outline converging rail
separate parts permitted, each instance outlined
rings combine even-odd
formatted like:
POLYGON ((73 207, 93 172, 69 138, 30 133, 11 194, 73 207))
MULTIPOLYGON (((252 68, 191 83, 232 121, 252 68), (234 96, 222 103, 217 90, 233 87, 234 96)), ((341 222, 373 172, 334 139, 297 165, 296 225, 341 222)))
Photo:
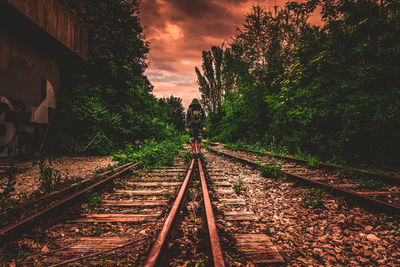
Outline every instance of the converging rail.
POLYGON ((200 175, 205 208, 206 212, 207 222, 210 239, 211 246, 212 250, 214 266, 220 267, 225 266, 221 247, 220 242, 218 235, 213 212, 210 198, 204 173, 202 166, 201 160, 197 158, 200 175))
MULTIPOLYGON (((319 166, 324 168, 331 169, 338 169, 349 170, 356 174, 366 175, 373 176, 388 182, 400 184, 400 176, 396 176, 383 173, 379 173, 370 171, 364 169, 360 169, 347 166, 332 164, 324 162, 319 162, 319 166)), ((243 148, 238 148, 238 150, 245 152, 261 155, 266 156, 270 156, 276 158, 282 159, 283 160, 287 160, 300 163, 303 164, 308 164, 311 162, 303 159, 299 159, 292 156, 285 156, 274 154, 270 152, 261 152, 249 149, 243 148)))
MULTIPOLYGON (((54 197, 63 193, 71 193, 63 198, 62 198, 55 203, 46 208, 35 213, 25 218, 0 229, 0 236, 10 238, 14 238, 22 234, 30 229, 34 223, 42 220, 43 221, 51 215, 63 208, 65 208, 80 199, 90 190, 97 189, 105 185, 112 180, 117 177, 126 172, 132 168, 136 167, 140 163, 129 163, 119 168, 114 174, 111 170, 101 174, 92 179, 101 178, 102 179, 76 192, 81 185, 77 185, 71 186, 63 190, 52 193, 44 196, 39 199, 39 201, 53 201, 54 197), (108 176, 106 175, 112 174, 112 175, 108 176), (105 178, 101 177, 105 176, 105 178)), ((30 207, 34 206, 34 202, 24 205, 24 208, 30 207)), ((90 181, 88 179, 87 183, 90 181)))
POLYGON ((32 265, 38 262, 47 266, 62 266, 82 262, 90 266, 103 265, 129 264, 148 266, 163 266, 169 264, 194 264, 198 262, 220 267, 237 262, 260 264, 280 264, 285 262, 278 250, 263 231, 260 225, 261 218, 254 212, 245 199, 236 194, 229 177, 223 175, 225 166, 218 167, 210 161, 208 152, 204 157, 192 159, 188 162, 182 154, 174 160, 174 165, 158 169, 137 169, 133 172, 127 172, 140 163, 132 163, 122 166, 114 171, 97 176, 84 183, 86 187, 73 186, 41 198, 45 205, 37 207, 35 203, 30 203, 25 207, 34 207, 41 210, 0 230, 2 237, 8 237, 7 247, 2 248, 5 253, 12 253, 14 245, 22 239, 16 239, 24 232, 23 240, 31 240, 35 242, 35 249, 30 250, 23 259, 19 259, 20 265, 32 265), (28 229, 34 230, 27 234, 28 229), (51 223, 45 222, 51 218, 51 223), (104 187, 112 182, 110 186, 104 187))
MULTIPOLYGON (((185 190, 178 194, 178 187, 186 188, 188 184, 188 179, 183 179, 182 174, 188 172, 189 179, 195 161, 193 161, 189 169, 182 156, 174 158, 174 165, 158 169, 137 169, 133 172, 127 172, 140 163, 130 163, 110 172, 94 177, 90 181, 73 186, 41 198, 40 205, 31 202, 27 207, 31 206, 40 211, 32 215, 25 213, 26 218, 1 229, 2 237, 8 237, 2 245, 2 252, 11 255, 21 242, 17 238, 25 232, 23 240, 32 240, 36 244, 23 259, 17 259, 23 265, 31 265, 38 262, 47 266, 63 266, 83 261, 90 265, 112 265, 123 262, 141 264, 143 257, 136 257, 137 252, 144 256, 152 241, 152 236, 160 228, 176 194, 181 201, 185 190), (28 234, 26 229, 33 229, 28 234), (37 239, 38 233, 42 238, 37 239), (87 187, 82 189, 83 184, 87 187)), ((175 211, 180 212, 174 204, 175 211)))
MULTIPOLYGON (((383 175, 366 171, 343 166, 327 164, 328 163, 320 164, 323 167, 346 170, 350 169, 359 174, 366 174, 384 179, 386 182, 394 184, 389 190, 379 191, 362 191, 359 183, 355 182, 352 177, 345 178, 332 176, 331 174, 323 173, 320 168, 313 168, 311 169, 304 165, 308 164, 308 161, 298 159, 291 157, 287 157, 279 156, 268 153, 258 153, 256 154, 277 157, 285 161, 279 162, 282 166, 281 173, 291 179, 296 180, 308 185, 327 189, 331 193, 343 195, 359 202, 387 213, 398 215, 400 214, 400 186, 400 178, 395 176, 383 175), (301 164, 300 166, 287 162, 288 161, 294 161, 301 164)), ((225 151, 217 150, 210 148, 208 149, 212 152, 243 163, 250 166, 258 168, 262 163, 245 157, 245 155, 234 155, 225 151)), ((255 154, 257 152, 245 149, 240 149, 241 151, 255 154)))
MULTIPOLYGON (((192 173, 196 160, 192 159, 189 169, 177 197, 163 226, 151 250, 144 266, 148 267, 159 266, 166 252, 166 248, 173 231, 176 226, 177 218, 183 203, 184 198, 189 187, 191 180, 192 173)), ((208 229, 211 246, 213 260, 214 266, 221 267, 225 266, 223 258, 223 255, 219 239, 216 226, 210 198, 208 191, 204 172, 200 157, 197 160, 197 168, 198 166, 202 186, 202 190, 206 215, 208 229)))
POLYGON ((176 221, 176 218, 179 212, 190 181, 192 172, 194 165, 195 160, 192 159, 189 169, 185 177, 184 181, 172 207, 166 220, 161 230, 153 247, 152 248, 144 266, 156 266, 159 264, 162 257, 169 238, 173 229, 173 226, 176 221))

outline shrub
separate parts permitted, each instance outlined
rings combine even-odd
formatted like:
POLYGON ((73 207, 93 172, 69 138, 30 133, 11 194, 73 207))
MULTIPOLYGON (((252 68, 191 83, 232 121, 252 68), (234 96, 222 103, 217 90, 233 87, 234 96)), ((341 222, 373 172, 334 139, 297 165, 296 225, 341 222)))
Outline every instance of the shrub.
POLYGON ((319 207, 323 205, 323 194, 321 190, 313 187, 311 190, 305 192, 304 195, 303 201, 305 205, 310 207, 315 208, 319 207))
POLYGON ((131 144, 127 145, 125 149, 120 151, 114 155, 113 160, 118 161, 120 165, 126 164, 130 162, 140 162, 142 167, 153 167, 157 168, 166 165, 173 165, 174 158, 183 147, 181 141, 181 137, 178 137, 158 142, 153 139, 147 140, 141 144, 135 145, 131 144))
POLYGON ((261 172, 261 175, 266 178, 278 178, 282 176, 281 167, 281 165, 279 164, 271 164, 264 166, 260 165, 259 168, 261 172))
POLYGON ((40 178, 39 176, 40 186, 40 190, 45 193, 48 193, 61 188, 64 184, 65 178, 67 178, 67 173, 64 173, 64 177, 63 178, 63 173, 59 170, 55 169, 52 165, 52 161, 51 157, 47 158, 47 159, 43 157, 40 159, 39 166, 39 170, 40 178))

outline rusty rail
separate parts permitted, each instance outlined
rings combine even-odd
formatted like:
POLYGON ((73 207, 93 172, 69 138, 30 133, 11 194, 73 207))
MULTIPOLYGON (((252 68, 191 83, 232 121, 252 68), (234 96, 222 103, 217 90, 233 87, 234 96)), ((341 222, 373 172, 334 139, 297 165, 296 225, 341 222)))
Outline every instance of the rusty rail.
POLYGON ((106 171, 95 176, 78 182, 59 190, 50 193, 39 197, 39 198, 31 200, 23 204, 9 210, 5 212, 0 213, 0 216, 6 216, 13 213, 20 212, 24 209, 31 209, 45 201, 52 203, 55 199, 59 198, 63 195, 67 194, 71 194, 77 191, 81 188, 87 186, 91 183, 93 183, 97 180, 103 177, 119 171, 125 168, 134 164, 132 162, 126 164, 122 166, 116 167, 115 169, 106 171))
MULTIPOLYGON (((324 162, 319 162, 319 165, 325 168, 330 169, 339 169, 350 170, 355 173, 373 176, 373 177, 377 177, 387 182, 398 184, 400 184, 400 177, 384 173, 379 173, 368 171, 369 170, 355 168, 341 165, 337 165, 324 162)), ((310 162, 307 160, 295 158, 294 156, 283 156, 274 154, 270 152, 261 152, 249 149, 243 148, 238 148, 238 150, 250 153, 267 156, 266 155, 280 159, 293 161, 304 164, 308 164, 310 162)))
POLYGON ((152 248, 148 257, 144 265, 146 267, 162 265, 160 261, 161 261, 165 249, 167 244, 168 239, 170 236, 179 211, 182 205, 184 197, 188 187, 191 178, 191 174, 194 166, 195 161, 193 158, 183 183, 177 197, 165 222, 159 234, 155 243, 152 248))
MULTIPOLYGON (((392 214, 399 215, 400 213, 400 206, 393 205, 389 203, 366 196, 357 193, 352 191, 342 189, 335 186, 312 180, 297 174, 293 174, 285 171, 279 170, 289 178, 314 186, 326 189, 332 193, 341 195, 352 198, 354 200, 367 205, 367 207, 373 207, 379 210, 392 214)), ((227 153, 219 151, 209 148, 210 151, 218 155, 222 155, 226 157, 243 163, 250 166, 258 168, 259 164, 256 162, 231 155, 227 153)))
POLYGON ((140 163, 132 163, 112 175, 101 180, 59 201, 47 208, 15 223, 0 229, 0 237, 10 237, 14 235, 19 235, 31 228, 34 223, 44 219, 48 217, 57 210, 62 208, 66 208, 70 204, 82 197, 83 197, 86 192, 91 189, 95 189, 100 187, 104 185, 128 170, 138 165, 140 163))
MULTIPOLYGON (((192 170, 193 170, 196 160, 192 158, 192 161, 181 188, 168 216, 155 242, 144 265, 146 267, 150 267, 164 265, 161 261, 163 258, 167 244, 175 225, 177 215, 182 205, 184 197, 190 182, 192 170)), ((221 267, 225 266, 222 252, 216 226, 210 198, 208 191, 204 172, 202 166, 201 158, 197 158, 197 162, 202 186, 202 190, 206 214, 207 223, 211 247, 214 266, 221 267)))
POLYGON ((214 266, 221 267, 225 266, 223 258, 223 255, 218 234, 214 216, 212 208, 211 202, 208 191, 204 172, 202 166, 201 160, 202 159, 198 158, 198 164, 201 182, 205 208, 208 228, 211 246, 213 257, 214 266))

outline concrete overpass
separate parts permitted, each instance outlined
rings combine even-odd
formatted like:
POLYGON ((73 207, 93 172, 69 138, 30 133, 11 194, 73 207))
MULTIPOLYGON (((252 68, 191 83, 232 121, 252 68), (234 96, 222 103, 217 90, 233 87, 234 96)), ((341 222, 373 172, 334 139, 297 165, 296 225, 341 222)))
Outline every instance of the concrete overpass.
POLYGON ((6 155, 11 145, 18 148, 20 153, 38 152, 46 135, 48 127, 57 104, 57 92, 62 84, 62 71, 64 62, 72 60, 87 60, 88 54, 88 30, 85 24, 70 10, 65 6, 61 0, 0 0, 0 154, 6 155))

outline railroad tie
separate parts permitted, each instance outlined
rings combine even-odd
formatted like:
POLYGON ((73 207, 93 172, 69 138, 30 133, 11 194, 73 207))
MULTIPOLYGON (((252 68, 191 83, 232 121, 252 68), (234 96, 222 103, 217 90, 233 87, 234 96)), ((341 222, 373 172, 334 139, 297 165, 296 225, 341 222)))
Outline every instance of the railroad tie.
POLYGON ((155 196, 168 195, 172 193, 171 191, 167 190, 115 190, 115 193, 118 194, 134 196, 155 196))
POLYGON ((154 221, 158 219, 160 215, 161 214, 89 214, 87 216, 67 221, 66 223, 119 223, 117 222, 126 223, 131 223, 147 221, 154 221))
POLYGON ((252 211, 232 211, 228 212, 224 212, 224 219, 230 221, 258 221, 259 219, 257 215, 252 211))
POLYGON ((223 198, 218 200, 223 203, 225 205, 246 205, 246 203, 244 199, 240 198, 235 199, 231 198, 225 199, 227 198, 223 198))
POLYGON ((230 187, 233 185, 229 182, 225 181, 218 181, 214 182, 215 187, 216 186, 225 187, 230 187))
POLYGON ((163 206, 167 205, 168 201, 166 200, 129 200, 125 201, 121 200, 115 201, 110 200, 106 200, 101 202, 101 204, 105 206, 109 206, 128 207, 146 207, 159 206, 163 206))
POLYGON ((277 249, 270 240, 268 236, 264 234, 235 234, 234 237, 236 244, 237 249, 245 254, 248 259, 253 263, 262 264, 279 264, 284 263, 284 259, 280 254, 277 249))

